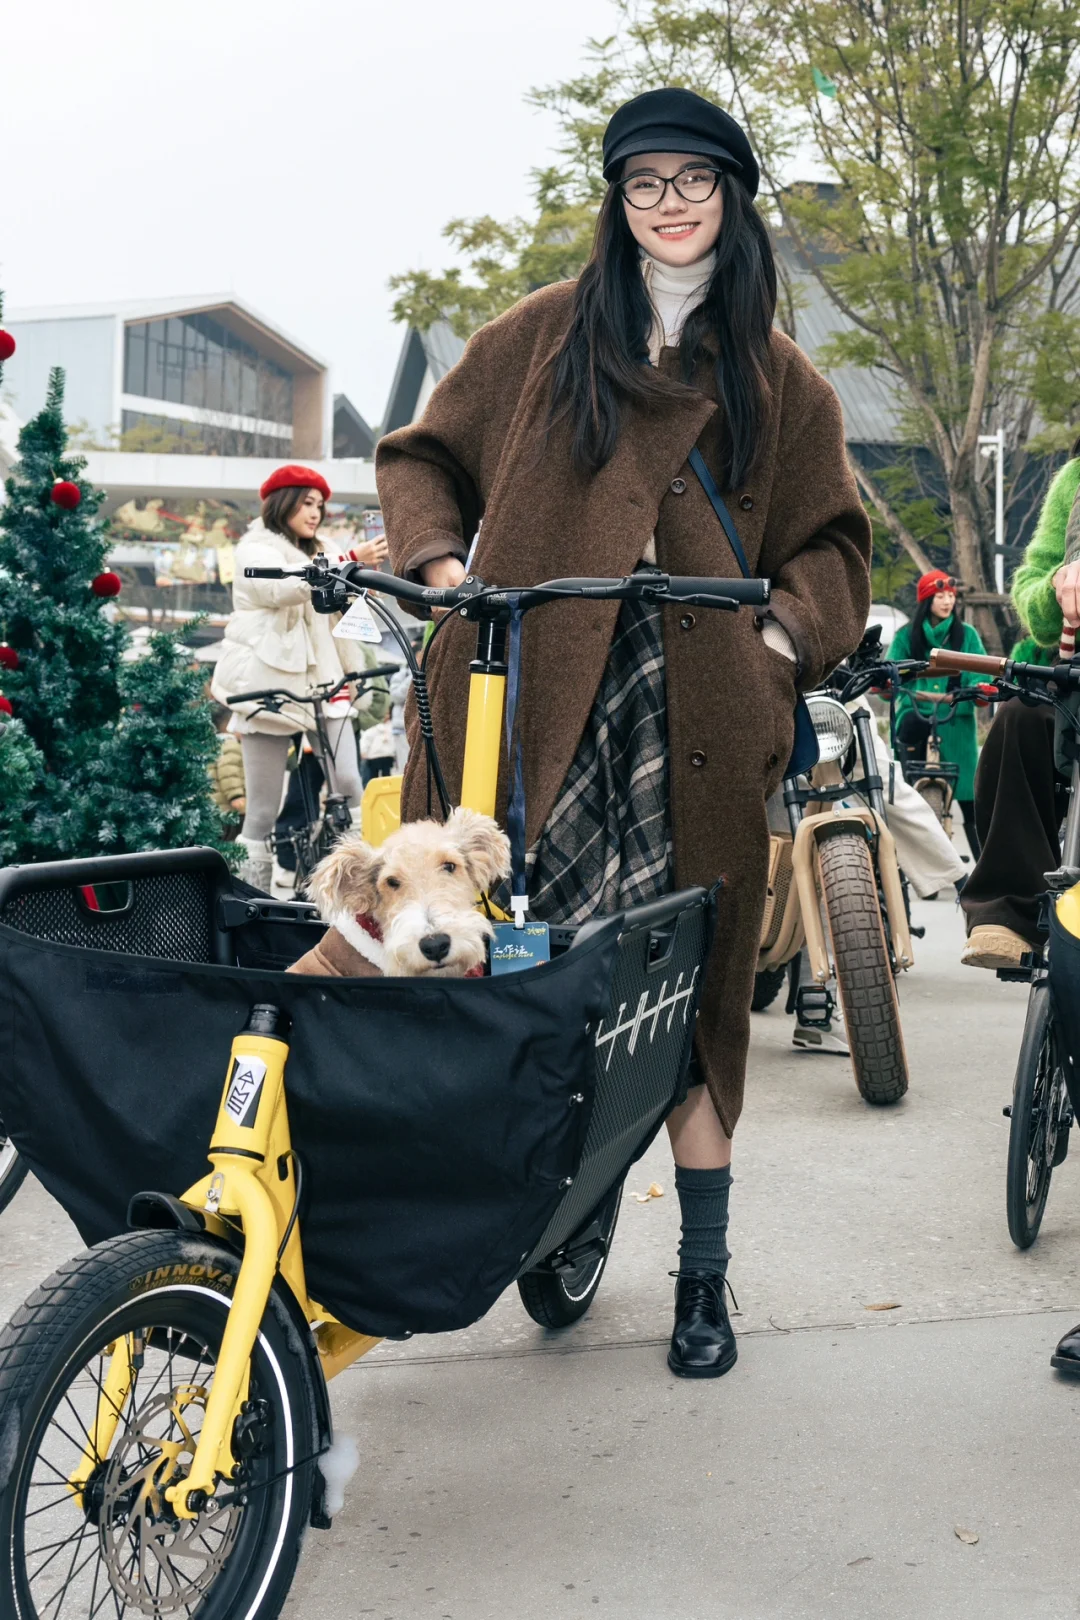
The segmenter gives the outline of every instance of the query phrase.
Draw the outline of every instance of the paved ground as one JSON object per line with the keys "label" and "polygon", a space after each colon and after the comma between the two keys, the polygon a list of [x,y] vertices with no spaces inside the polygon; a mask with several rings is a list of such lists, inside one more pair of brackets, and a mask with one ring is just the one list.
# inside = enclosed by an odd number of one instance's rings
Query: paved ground
{"label": "paved ground", "polygon": [[[578,1328],[557,1337],[534,1327],[513,1294],[468,1333],[382,1347],[333,1386],[338,1426],[359,1435],[364,1463],[332,1532],[311,1535],[287,1619],[579,1620],[602,1613],[654,1620],[1059,1620],[1080,1615],[1080,1562],[1075,1551],[1079,1387],[1055,1379],[1046,1359],[1058,1335],[1080,1317],[1080,1152],[1056,1172],[1041,1240],[1026,1256],[1011,1248],[1004,1219],[1005,1119],[1025,992],[956,965],[963,931],[951,903],[916,907],[929,932],[902,992],[913,1084],[907,1101],[887,1112],[860,1103],[845,1059],[792,1052],[789,1021],[777,1010],[756,1017],[747,1109],[736,1140],[731,1276],[742,1307],[739,1366],[717,1384],[680,1384],[663,1367],[678,1217],[666,1149],[659,1143],[628,1183],[641,1191],[655,1178],[668,1195],[645,1204],[625,1200],[613,1257],[593,1311]],[[0,1315],[75,1244],[66,1219],[35,1185],[0,1220]]]}

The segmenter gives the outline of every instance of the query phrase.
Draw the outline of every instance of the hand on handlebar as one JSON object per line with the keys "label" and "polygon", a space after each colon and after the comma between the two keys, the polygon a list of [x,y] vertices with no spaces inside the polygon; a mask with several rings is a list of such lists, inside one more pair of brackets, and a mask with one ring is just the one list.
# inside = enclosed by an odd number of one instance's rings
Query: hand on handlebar
{"label": "hand on handlebar", "polygon": [[[421,567],[420,571],[424,584],[430,587],[440,589],[453,589],[462,583],[466,577],[466,570],[460,559],[450,554],[428,562]],[[440,618],[451,609],[445,608],[433,608],[432,619]]]}
{"label": "hand on handlebar", "polygon": [[974,701],[978,707],[987,707],[1000,698],[1001,694],[996,686],[986,683],[978,683],[973,689],[975,693]]}

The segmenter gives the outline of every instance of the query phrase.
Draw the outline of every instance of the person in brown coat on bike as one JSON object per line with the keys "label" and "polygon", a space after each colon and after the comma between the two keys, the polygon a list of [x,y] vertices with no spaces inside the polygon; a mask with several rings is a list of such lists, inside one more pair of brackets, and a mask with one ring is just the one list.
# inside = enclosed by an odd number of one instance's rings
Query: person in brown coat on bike
{"label": "person in brown coat on bike", "polygon": [[[578,279],[541,288],[475,334],[416,422],[380,441],[376,471],[392,561],[399,574],[437,586],[457,585],[482,518],[472,566],[486,582],[523,584],[565,575],[623,576],[642,566],[714,578],[740,571],[715,509],[688,459],[696,446],[733,516],[751,570],[774,581],[771,609],[757,618],[626,603],[561,603],[525,620],[519,716],[525,763],[531,908],[538,918],[569,923],[724,876],[717,937],[706,982],[688,1098],[668,1119],[683,1225],[669,1367],[682,1376],[718,1376],[737,1355],[723,1297],[731,1138],[742,1104],[750,1006],[765,893],[768,842],[765,806],[791,755],[795,700],[859,643],[869,607],[870,526],[846,460],[841,410],[835,392],[796,345],[773,326],[777,278],[767,230],[754,205],[759,169],[742,128],[715,105],[684,89],[662,89],[638,96],[615,112],[603,137],[605,195],[589,262]],[[464,620],[440,632],[429,661],[434,720],[452,798],[459,791],[471,649]],[[423,761],[410,704],[411,755],[402,793],[405,819],[428,814]]]}

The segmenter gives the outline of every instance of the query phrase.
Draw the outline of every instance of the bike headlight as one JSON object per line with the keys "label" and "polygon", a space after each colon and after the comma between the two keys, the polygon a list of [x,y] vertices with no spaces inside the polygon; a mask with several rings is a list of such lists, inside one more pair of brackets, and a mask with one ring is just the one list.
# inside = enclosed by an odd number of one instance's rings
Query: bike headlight
{"label": "bike headlight", "polygon": [[854,726],[851,718],[842,704],[834,698],[815,694],[807,699],[807,704],[818,740],[820,762],[831,762],[842,758],[847,752],[854,738]]}

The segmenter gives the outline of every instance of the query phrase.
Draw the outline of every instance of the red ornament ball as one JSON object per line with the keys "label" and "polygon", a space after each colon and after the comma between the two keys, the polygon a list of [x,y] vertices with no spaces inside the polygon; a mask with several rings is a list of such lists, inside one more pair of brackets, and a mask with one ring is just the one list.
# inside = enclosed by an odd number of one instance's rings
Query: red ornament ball
{"label": "red ornament ball", "polygon": [[13,713],[13,709],[9,700],[2,694],[0,694],[0,713],[10,717]]}
{"label": "red ornament ball", "polygon": [[51,494],[52,501],[65,510],[73,510],[81,503],[81,492],[75,483],[64,480],[57,480],[54,484]]}
{"label": "red ornament ball", "polygon": [[117,596],[122,588],[122,582],[119,576],[113,571],[105,571],[94,578],[91,582],[91,592],[100,598],[112,598]]}
{"label": "red ornament ball", "polygon": [[0,668],[13,671],[19,668],[20,658],[16,650],[6,643],[0,643]]}
{"label": "red ornament ball", "polygon": [[12,334],[4,329],[0,328],[0,363],[9,359],[14,353],[17,347],[16,342]]}

